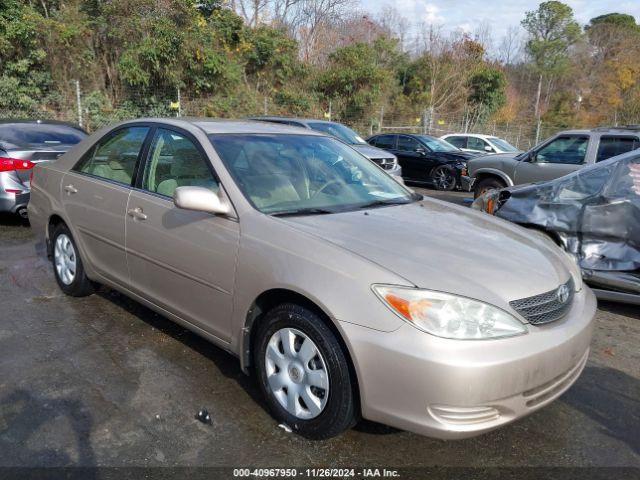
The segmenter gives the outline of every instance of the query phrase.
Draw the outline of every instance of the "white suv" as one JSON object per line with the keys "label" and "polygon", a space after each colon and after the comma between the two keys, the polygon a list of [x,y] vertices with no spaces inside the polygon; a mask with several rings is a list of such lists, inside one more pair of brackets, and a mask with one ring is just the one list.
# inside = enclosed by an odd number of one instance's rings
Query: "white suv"
{"label": "white suv", "polygon": [[455,134],[449,134],[439,137],[442,139],[463,150],[467,151],[489,153],[518,153],[521,151],[509,143],[505,140],[498,137],[480,134],[457,133]]}

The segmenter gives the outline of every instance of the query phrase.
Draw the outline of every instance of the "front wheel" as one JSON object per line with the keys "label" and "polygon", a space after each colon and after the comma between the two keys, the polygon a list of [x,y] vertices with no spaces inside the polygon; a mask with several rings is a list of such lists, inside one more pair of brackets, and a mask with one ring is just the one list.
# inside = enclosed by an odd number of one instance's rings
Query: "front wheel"
{"label": "front wheel", "polygon": [[501,180],[497,178],[493,177],[489,177],[483,179],[476,184],[474,188],[474,198],[477,198],[492,190],[501,189],[506,187],[506,184]]}
{"label": "front wheel", "polygon": [[86,275],[82,261],[79,255],[79,251],[71,233],[65,224],[59,224],[54,229],[51,238],[53,249],[52,260],[55,278],[60,288],[65,294],[78,297],[90,295],[94,292],[93,285]]}
{"label": "front wheel", "polygon": [[454,190],[457,185],[457,179],[455,171],[452,167],[446,165],[442,165],[435,168],[432,172],[432,180],[434,185],[437,190],[448,191]]}
{"label": "front wheel", "polygon": [[315,312],[296,304],[282,304],[269,311],[258,327],[253,347],[254,366],[260,388],[274,417],[305,437],[313,439],[323,439],[335,436],[354,425],[356,420],[356,404],[354,386],[348,362],[336,337]]}

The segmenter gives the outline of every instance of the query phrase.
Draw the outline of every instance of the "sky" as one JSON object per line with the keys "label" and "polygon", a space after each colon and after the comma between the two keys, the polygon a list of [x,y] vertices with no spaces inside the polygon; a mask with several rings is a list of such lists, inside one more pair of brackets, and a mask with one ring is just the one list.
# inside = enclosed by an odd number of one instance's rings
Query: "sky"
{"label": "sky", "polygon": [[[518,26],[523,18],[526,11],[535,10],[542,0],[405,0],[359,0],[365,10],[377,13],[386,5],[392,5],[414,25],[424,22],[443,25],[446,30],[461,30],[473,33],[478,24],[486,23],[491,29],[494,42],[499,42],[510,26]],[[640,24],[640,0],[562,0],[573,8],[576,19],[584,25],[593,17],[606,13],[615,12],[632,14]]]}

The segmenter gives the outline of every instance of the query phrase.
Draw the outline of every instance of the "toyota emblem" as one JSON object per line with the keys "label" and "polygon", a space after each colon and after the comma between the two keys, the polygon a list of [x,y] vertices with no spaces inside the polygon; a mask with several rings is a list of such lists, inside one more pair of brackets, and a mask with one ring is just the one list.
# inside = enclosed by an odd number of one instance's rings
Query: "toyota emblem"
{"label": "toyota emblem", "polygon": [[568,300],[570,295],[569,288],[565,285],[561,285],[558,289],[556,293],[557,300],[562,304],[566,303]]}

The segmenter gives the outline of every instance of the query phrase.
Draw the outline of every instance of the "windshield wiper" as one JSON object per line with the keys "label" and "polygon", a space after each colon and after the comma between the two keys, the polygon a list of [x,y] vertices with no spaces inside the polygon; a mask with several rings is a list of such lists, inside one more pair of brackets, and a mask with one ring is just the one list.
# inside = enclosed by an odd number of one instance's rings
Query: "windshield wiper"
{"label": "windshield wiper", "polygon": [[310,208],[303,208],[287,210],[279,212],[276,212],[270,215],[277,217],[291,216],[302,215],[313,215],[332,214],[338,211],[324,208],[308,207]]}
{"label": "windshield wiper", "polygon": [[407,204],[412,202],[410,200],[390,199],[386,200],[382,200],[378,199],[362,205],[357,208],[360,209],[364,209],[376,207],[380,206],[399,205]]}

